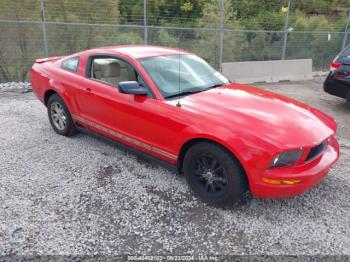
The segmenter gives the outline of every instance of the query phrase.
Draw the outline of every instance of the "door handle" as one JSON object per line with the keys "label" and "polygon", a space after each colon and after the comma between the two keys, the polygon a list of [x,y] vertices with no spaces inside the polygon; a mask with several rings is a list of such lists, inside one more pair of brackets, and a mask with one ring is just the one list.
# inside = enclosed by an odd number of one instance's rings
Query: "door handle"
{"label": "door handle", "polygon": [[84,88],[84,91],[87,92],[91,93],[92,92],[91,88]]}

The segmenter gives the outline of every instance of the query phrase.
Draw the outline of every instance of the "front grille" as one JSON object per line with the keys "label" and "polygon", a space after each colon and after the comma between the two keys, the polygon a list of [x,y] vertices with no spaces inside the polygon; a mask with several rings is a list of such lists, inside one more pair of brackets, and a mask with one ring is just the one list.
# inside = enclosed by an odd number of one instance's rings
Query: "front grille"
{"label": "front grille", "polygon": [[327,145],[327,142],[326,141],[312,148],[309,153],[306,159],[306,162],[309,161],[317,156],[322,153],[325,149]]}

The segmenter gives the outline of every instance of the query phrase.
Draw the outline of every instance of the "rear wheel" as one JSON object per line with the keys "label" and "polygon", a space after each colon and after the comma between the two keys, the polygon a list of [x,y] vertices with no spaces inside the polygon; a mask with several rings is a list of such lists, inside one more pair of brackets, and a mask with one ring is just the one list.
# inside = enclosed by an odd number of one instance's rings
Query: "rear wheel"
{"label": "rear wheel", "polygon": [[186,179],[190,187],[197,196],[205,202],[213,206],[222,207],[232,206],[243,197],[248,188],[247,180],[244,171],[237,160],[226,150],[220,146],[213,143],[204,142],[193,145],[186,153],[184,161],[184,171]]}
{"label": "rear wheel", "polygon": [[70,113],[67,106],[66,105],[61,97],[56,94],[53,94],[53,95],[49,97],[47,105],[49,121],[55,132],[61,135],[66,136],[73,136],[77,131],[76,129]]}

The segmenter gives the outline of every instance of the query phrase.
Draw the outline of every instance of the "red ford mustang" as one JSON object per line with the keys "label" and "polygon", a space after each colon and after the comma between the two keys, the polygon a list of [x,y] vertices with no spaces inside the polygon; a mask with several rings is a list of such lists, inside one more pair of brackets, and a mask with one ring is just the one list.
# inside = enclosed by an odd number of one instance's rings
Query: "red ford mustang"
{"label": "red ford mustang", "polygon": [[294,196],[302,193],[320,181],[328,172],[339,156],[339,147],[335,137],[336,123],[332,118],[313,108],[294,100],[250,86],[230,83],[223,75],[216,71],[203,60],[195,55],[183,50],[151,46],[115,46],[89,50],[63,57],[52,57],[37,60],[31,69],[31,80],[34,93],[47,106],[49,119],[54,130],[60,135],[71,136],[81,129],[86,129],[122,143],[133,149],[161,160],[177,168],[177,171],[184,174],[190,187],[197,196],[208,203],[217,206],[228,206],[239,200],[246,191],[250,190],[254,196],[272,198]]}

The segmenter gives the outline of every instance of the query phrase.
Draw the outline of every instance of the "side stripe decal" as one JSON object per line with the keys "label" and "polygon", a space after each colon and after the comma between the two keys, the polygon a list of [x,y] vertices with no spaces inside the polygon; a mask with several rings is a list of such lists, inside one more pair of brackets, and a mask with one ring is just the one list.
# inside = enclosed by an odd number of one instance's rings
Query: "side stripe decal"
{"label": "side stripe decal", "polygon": [[153,152],[164,156],[171,159],[176,160],[177,156],[170,153],[166,151],[151,146],[140,141],[112,130],[97,124],[93,122],[81,117],[77,115],[72,114],[72,118],[76,121],[77,121],[92,127],[98,129],[111,135],[118,138],[133,144],[144,148]]}

